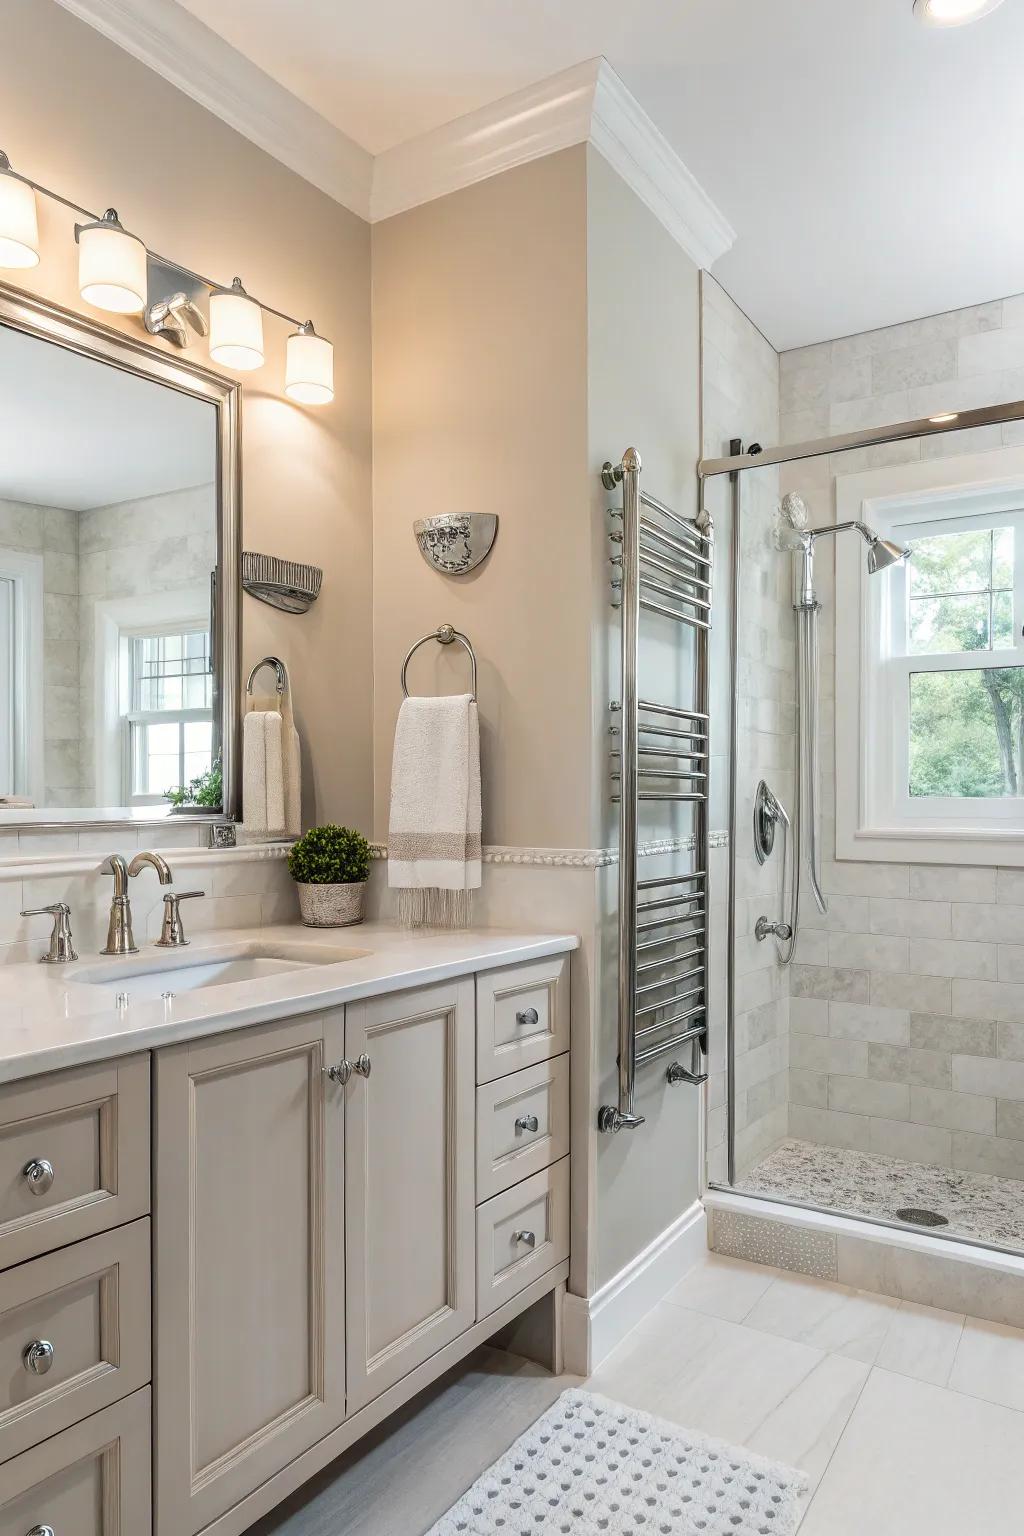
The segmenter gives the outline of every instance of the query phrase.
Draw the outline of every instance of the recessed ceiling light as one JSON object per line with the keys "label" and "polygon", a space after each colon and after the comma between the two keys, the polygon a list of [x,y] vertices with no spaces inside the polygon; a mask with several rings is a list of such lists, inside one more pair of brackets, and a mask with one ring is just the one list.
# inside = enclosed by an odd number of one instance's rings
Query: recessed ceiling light
{"label": "recessed ceiling light", "polygon": [[976,21],[1002,4],[1002,0],[914,0],[914,11],[920,21],[926,25],[937,27],[954,27]]}
{"label": "recessed ceiling light", "polygon": [[959,413],[955,412],[946,412],[931,416],[928,419],[931,424],[939,425],[948,423],[959,419]]}

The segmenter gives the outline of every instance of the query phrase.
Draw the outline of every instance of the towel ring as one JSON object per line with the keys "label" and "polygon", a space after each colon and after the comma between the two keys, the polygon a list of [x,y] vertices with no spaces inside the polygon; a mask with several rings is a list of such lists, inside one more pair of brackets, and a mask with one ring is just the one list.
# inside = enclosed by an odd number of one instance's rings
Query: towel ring
{"label": "towel ring", "polygon": [[266,656],[254,665],[249,674],[246,685],[246,693],[251,696],[254,690],[253,685],[257,674],[265,667],[272,667],[276,674],[276,691],[279,696],[283,696],[289,692],[289,682],[287,670],[282,660],[274,656]]}
{"label": "towel ring", "polygon": [[472,671],[472,687],[471,698],[475,702],[477,698],[477,660],[473,646],[466,635],[458,631],[450,624],[445,623],[439,626],[437,630],[423,637],[412,646],[406,655],[401,668],[401,684],[404,699],[410,697],[407,682],[407,670],[410,660],[418,649],[431,641],[435,641],[442,645],[448,645],[457,640],[470,656]]}

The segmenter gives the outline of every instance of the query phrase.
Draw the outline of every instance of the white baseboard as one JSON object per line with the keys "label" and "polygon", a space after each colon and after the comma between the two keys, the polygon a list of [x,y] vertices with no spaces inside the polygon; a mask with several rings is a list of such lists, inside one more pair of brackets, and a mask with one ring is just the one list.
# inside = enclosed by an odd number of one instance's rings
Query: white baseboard
{"label": "white baseboard", "polygon": [[566,1370],[574,1374],[588,1376],[700,1259],[707,1246],[706,1219],[703,1204],[697,1201],[589,1299],[567,1294],[564,1301],[563,1324]]}

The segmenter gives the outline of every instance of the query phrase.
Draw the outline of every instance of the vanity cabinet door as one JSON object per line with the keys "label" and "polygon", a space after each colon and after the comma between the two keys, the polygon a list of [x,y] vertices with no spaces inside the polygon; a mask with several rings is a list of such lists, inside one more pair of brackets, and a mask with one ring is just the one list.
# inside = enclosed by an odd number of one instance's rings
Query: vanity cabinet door
{"label": "vanity cabinet door", "polygon": [[346,1089],[347,1331],[348,1410],[351,1415],[470,1327],[475,1319],[474,1208],[474,1119],[475,1031],[473,982],[471,977],[346,1006],[346,1056],[355,1064],[364,1053],[369,1061],[369,1076],[354,1074]]}
{"label": "vanity cabinet door", "polygon": [[156,1055],[156,1504],[158,1536],[186,1536],[200,1530],[340,1424],[344,1417],[344,1091],[323,1070],[343,1058],[343,1011],[339,1009],[166,1048]]}

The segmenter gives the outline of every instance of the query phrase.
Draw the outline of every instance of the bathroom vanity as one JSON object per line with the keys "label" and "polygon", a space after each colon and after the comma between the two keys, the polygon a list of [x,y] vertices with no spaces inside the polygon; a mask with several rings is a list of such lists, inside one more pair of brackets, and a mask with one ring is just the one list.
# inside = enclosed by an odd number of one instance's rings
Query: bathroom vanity
{"label": "bathroom vanity", "polygon": [[370,923],[343,933],[281,928],[216,934],[169,958],[157,948],[97,964],[8,966],[0,977],[0,1330],[8,1385],[0,1418],[0,1536],[236,1536],[431,1380],[544,1297],[552,1297],[551,1322],[569,1267],[569,956],[576,939],[495,933],[411,934]]}

